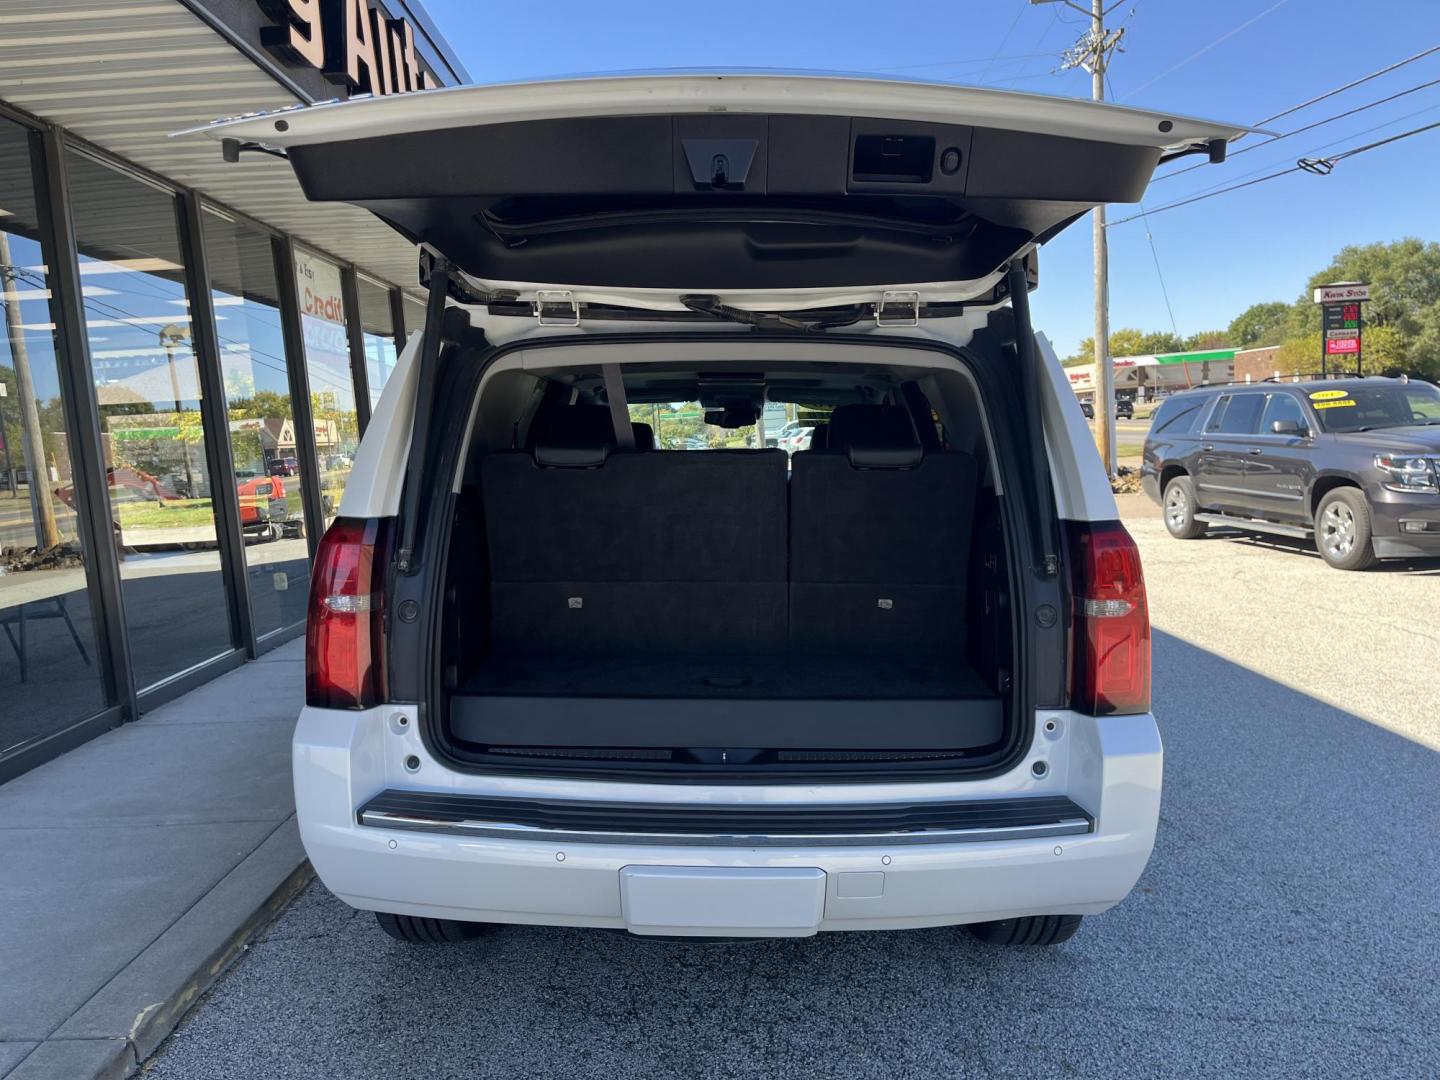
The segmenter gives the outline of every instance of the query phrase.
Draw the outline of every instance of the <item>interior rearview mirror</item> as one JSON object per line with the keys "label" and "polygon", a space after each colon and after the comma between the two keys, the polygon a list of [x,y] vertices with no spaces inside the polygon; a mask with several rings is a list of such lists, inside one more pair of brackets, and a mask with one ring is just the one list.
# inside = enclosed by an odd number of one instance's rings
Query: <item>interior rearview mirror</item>
{"label": "interior rearview mirror", "polygon": [[1272,424],[1272,432],[1278,435],[1297,435],[1306,430],[1299,422],[1292,420],[1275,420]]}

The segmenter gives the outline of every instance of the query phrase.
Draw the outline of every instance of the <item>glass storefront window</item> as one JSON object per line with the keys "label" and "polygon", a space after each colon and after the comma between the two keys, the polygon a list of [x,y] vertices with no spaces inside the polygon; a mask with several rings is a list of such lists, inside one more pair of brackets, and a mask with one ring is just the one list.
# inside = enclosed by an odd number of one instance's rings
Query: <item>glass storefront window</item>
{"label": "glass storefront window", "polygon": [[0,445],[0,670],[0,757],[98,712],[106,705],[87,586],[86,558],[77,535],[73,479],[57,357],[55,322],[46,256],[41,246],[27,130],[0,118],[0,243]]}
{"label": "glass storefront window", "polygon": [[329,261],[297,246],[295,250],[296,284],[300,310],[320,475],[319,479],[326,526],[335,518],[359,442],[357,404],[351,371],[347,327],[340,268]]}
{"label": "glass storefront window", "polygon": [[93,381],[96,387],[113,522],[120,554],[124,607],[137,688],[141,691],[233,648],[212,504],[214,482],[206,458],[200,404],[201,390],[193,347],[174,195],[72,150],[67,159]]}
{"label": "glass storefront window", "polygon": [[357,274],[357,285],[368,386],[372,408],[379,400],[382,391],[396,364],[397,354],[389,288]]}
{"label": "glass storefront window", "polygon": [[314,481],[302,469],[303,457],[298,451],[279,304],[277,279],[271,239],[266,233],[206,208],[201,217],[217,327],[232,454],[243,534],[251,610],[256,636],[261,637],[304,621],[309,581],[309,552],[304,530],[302,487]]}

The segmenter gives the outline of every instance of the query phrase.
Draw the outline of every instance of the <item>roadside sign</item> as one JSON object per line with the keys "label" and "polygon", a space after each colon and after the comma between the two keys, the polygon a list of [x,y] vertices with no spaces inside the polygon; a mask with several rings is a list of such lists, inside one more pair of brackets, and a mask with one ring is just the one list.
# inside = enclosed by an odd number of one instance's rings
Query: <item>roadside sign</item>
{"label": "roadside sign", "polygon": [[1346,301],[1357,302],[1371,300],[1369,283],[1338,283],[1317,287],[1313,292],[1314,303],[1321,304],[1337,303]]}
{"label": "roadside sign", "polygon": [[1322,305],[1322,373],[1326,372],[1326,359],[1335,356],[1352,357],[1355,361],[1355,370],[1359,372],[1362,349],[1363,327],[1362,303],[1369,300],[1369,283],[1337,283],[1316,288],[1314,292],[1315,303]]}

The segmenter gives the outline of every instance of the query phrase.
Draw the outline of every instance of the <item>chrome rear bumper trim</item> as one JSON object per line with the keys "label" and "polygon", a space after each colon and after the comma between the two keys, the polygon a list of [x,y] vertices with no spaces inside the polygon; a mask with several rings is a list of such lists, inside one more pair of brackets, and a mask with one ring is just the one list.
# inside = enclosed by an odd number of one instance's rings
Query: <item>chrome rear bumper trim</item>
{"label": "chrome rear bumper trim", "polygon": [[395,830],[521,840],[537,840],[572,843],[722,846],[838,846],[937,844],[999,841],[1083,834],[1093,831],[1092,821],[1083,817],[1064,818],[1043,824],[1015,826],[825,834],[790,834],[756,835],[683,832],[617,832],[546,828],[516,823],[481,820],[443,820],[365,808],[358,814],[360,825]]}

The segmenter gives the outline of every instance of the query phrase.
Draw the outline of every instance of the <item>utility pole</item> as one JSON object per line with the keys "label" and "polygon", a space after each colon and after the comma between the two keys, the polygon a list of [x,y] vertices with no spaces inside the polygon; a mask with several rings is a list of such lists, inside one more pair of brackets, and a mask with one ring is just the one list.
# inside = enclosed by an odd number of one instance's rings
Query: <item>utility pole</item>
{"label": "utility pole", "polygon": [[[1114,374],[1108,344],[1108,244],[1106,234],[1106,206],[1102,203],[1092,210],[1094,262],[1094,332],[1095,374],[1099,452],[1108,476],[1116,475]],[[1104,17],[1125,1],[1119,0],[1107,9],[1103,0],[1092,0],[1088,9],[1070,0],[1058,0],[1091,18],[1091,28],[1062,56],[1061,71],[1080,67],[1092,76],[1092,99],[1097,102],[1105,101],[1105,81],[1111,51],[1122,51],[1124,28],[1105,32]],[[1057,0],[1029,0],[1033,4],[1049,3]]]}
{"label": "utility pole", "polygon": [[[37,400],[24,332],[19,297],[19,268],[13,264],[8,234],[0,229],[0,292],[5,296],[3,308],[10,351],[16,376],[18,403],[22,436],[22,450],[28,473],[37,551],[44,551],[61,543],[61,536],[56,518]],[[15,483],[15,475],[12,469],[10,482]]]}

